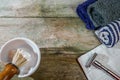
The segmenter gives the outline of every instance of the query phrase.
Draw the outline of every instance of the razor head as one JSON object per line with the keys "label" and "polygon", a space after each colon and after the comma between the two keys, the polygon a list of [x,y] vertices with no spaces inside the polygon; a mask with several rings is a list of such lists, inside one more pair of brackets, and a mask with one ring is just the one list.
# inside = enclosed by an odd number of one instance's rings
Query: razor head
{"label": "razor head", "polygon": [[98,54],[96,53],[94,53],[88,60],[85,66],[87,68],[89,68],[92,64]]}

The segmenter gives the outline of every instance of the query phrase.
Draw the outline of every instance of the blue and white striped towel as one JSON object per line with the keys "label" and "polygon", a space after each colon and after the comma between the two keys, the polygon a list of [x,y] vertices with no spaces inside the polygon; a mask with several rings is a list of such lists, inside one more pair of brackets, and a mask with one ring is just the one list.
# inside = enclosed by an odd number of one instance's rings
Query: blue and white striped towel
{"label": "blue and white striped towel", "polygon": [[95,33],[101,42],[102,43],[106,45],[108,47],[112,47],[119,41],[120,35],[120,19],[118,20],[116,20],[107,25],[103,27],[101,27],[95,31]]}

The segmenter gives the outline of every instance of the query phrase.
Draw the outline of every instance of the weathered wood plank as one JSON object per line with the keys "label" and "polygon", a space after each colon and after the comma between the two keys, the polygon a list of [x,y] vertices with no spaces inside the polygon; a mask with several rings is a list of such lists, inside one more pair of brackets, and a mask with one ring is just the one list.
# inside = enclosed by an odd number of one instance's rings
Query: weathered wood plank
{"label": "weathered wood plank", "polygon": [[77,50],[79,54],[82,53],[84,53],[89,50],[93,48],[99,44],[99,43],[95,37],[92,31],[88,31],[83,23],[83,22],[76,18],[46,18],[27,18],[0,18],[0,46],[1,46],[7,41],[12,38],[17,37],[27,37],[33,40],[38,46],[42,48],[61,47],[66,47],[71,49],[72,46],[72,49]]}
{"label": "weathered wood plank", "polygon": [[[46,54],[42,53],[41,62],[38,69],[34,74],[29,77],[22,78],[18,78],[17,75],[12,78],[12,80],[86,80],[86,78],[82,71],[82,68],[81,70],[79,63],[78,65],[77,58],[81,55],[73,55],[69,54],[71,55],[65,54]],[[2,71],[3,67],[4,69],[3,65],[0,65],[0,69],[1,69],[0,71]],[[50,52],[48,51],[47,51],[48,53]]]}
{"label": "weathered wood plank", "polygon": [[75,10],[76,12],[76,8],[78,5],[79,4],[85,1],[86,0],[0,0],[0,17],[77,17]]}
{"label": "weathered wood plank", "polygon": [[55,55],[43,54],[42,57],[40,66],[37,72],[32,75],[32,78],[34,78],[34,80],[86,80],[86,79],[79,65],[76,60],[77,59],[79,55],[69,55],[63,54]]}

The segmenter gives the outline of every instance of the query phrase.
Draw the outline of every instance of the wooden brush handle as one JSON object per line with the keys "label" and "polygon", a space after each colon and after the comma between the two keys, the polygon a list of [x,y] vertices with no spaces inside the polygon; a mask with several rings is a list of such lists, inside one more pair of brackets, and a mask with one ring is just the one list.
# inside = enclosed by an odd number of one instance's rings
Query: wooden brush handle
{"label": "wooden brush handle", "polygon": [[10,63],[11,64],[7,64],[4,69],[0,74],[0,80],[10,80],[14,75],[19,73],[19,69],[14,65]]}

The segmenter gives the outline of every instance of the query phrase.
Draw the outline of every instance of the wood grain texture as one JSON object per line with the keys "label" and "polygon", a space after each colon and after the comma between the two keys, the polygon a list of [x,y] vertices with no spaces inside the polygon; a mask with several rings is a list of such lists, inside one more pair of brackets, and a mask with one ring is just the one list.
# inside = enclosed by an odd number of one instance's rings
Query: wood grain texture
{"label": "wood grain texture", "polygon": [[7,41],[15,37],[25,37],[29,38],[35,42],[38,46],[42,48],[59,47],[72,47],[80,52],[78,53],[84,53],[89,50],[93,48],[98,45],[99,45],[99,43],[95,37],[92,31],[88,31],[85,27],[82,21],[81,21],[77,18],[46,18],[27,18],[0,18],[0,46],[1,46]]}
{"label": "wood grain texture", "polygon": [[[38,69],[34,74],[29,77],[22,78],[18,78],[17,75],[12,78],[12,80],[86,80],[86,78],[83,73],[77,61],[77,58],[81,55],[74,54],[76,55],[72,54],[63,54],[65,53],[58,54],[60,53],[56,54],[48,54],[42,53],[41,62]],[[3,65],[0,65],[0,70],[1,72],[4,67]],[[49,53],[50,51],[48,50],[47,52]],[[45,49],[40,49],[43,50]]]}
{"label": "wood grain texture", "polygon": [[76,12],[76,8],[78,5],[79,4],[80,4],[86,0],[0,0],[0,17],[77,17]]}
{"label": "wood grain texture", "polygon": [[54,55],[52,54],[43,54],[42,57],[40,66],[37,72],[35,73],[31,76],[34,80],[86,80],[86,79],[77,61],[75,60],[77,59],[79,55],[75,55],[59,54]]}
{"label": "wood grain texture", "polygon": [[[80,55],[86,52],[100,44],[95,37],[93,32],[89,31],[85,28],[85,24],[79,19],[76,13],[76,7],[80,4],[84,2],[86,0],[0,0],[0,46],[1,46],[7,41],[13,38],[18,37],[25,37],[29,38],[35,42],[41,49],[40,50],[42,54],[41,64],[40,65],[38,71],[34,73],[31,77],[22,78],[18,78],[16,75],[12,80],[63,80],[86,80],[84,75],[79,65],[76,60]],[[0,70],[4,69],[3,68],[3,66],[1,62],[0,64]]]}

